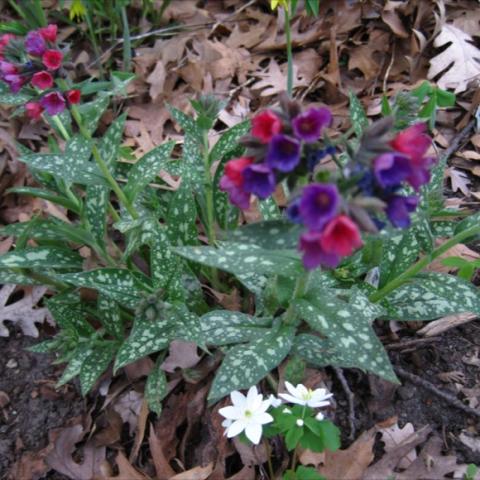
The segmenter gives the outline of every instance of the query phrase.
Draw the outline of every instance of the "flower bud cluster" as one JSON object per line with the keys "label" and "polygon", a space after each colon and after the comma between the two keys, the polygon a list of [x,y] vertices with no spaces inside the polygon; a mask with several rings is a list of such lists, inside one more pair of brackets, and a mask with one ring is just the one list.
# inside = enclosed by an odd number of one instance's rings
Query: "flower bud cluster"
{"label": "flower bud cluster", "polygon": [[338,171],[337,176],[318,170],[318,164],[323,157],[335,154],[335,149],[327,138],[322,139],[326,127],[330,126],[332,115],[328,109],[312,107],[304,111],[294,102],[283,103],[282,111],[265,110],[252,119],[251,134],[241,140],[247,148],[245,156],[227,161],[219,187],[228,194],[230,202],[242,209],[249,209],[252,194],[263,200],[272,195],[279,183],[285,180],[293,192],[285,213],[291,222],[303,225],[306,229],[300,237],[299,244],[305,268],[313,269],[319,266],[334,268],[346,257],[363,245],[361,231],[376,232],[385,225],[386,218],[394,227],[403,228],[410,226],[410,214],[415,211],[419,200],[417,195],[407,195],[402,192],[408,185],[416,191],[430,180],[430,171],[436,160],[426,155],[431,143],[424,124],[416,124],[392,136],[390,121],[381,121],[371,127],[364,136],[361,146],[348,167]]}
{"label": "flower bud cluster", "polygon": [[48,26],[31,31],[22,39],[10,34],[5,34],[0,37],[0,79],[8,85],[12,93],[18,93],[22,87],[29,85],[39,98],[35,101],[30,101],[25,104],[25,110],[28,116],[33,119],[39,119],[44,110],[50,115],[56,115],[62,112],[68,104],[77,104],[80,100],[80,90],[70,90],[66,92],[62,92],[55,88],[55,81],[63,65],[64,53],[57,45],[57,25],[49,24]]}

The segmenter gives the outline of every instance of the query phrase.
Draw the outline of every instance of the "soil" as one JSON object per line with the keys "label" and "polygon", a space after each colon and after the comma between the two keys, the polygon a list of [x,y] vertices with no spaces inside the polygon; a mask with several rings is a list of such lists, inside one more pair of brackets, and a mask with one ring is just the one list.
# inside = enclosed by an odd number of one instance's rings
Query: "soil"
{"label": "soil", "polygon": [[[0,339],[0,429],[0,478],[6,478],[11,467],[24,453],[38,451],[47,446],[49,442],[48,431],[64,426],[68,420],[80,414],[84,409],[84,402],[72,384],[56,391],[55,384],[63,369],[63,365],[51,365],[54,360],[53,355],[30,353],[26,349],[42,340],[24,336],[12,329],[10,337]],[[67,478],[50,472],[45,478],[58,480]]]}

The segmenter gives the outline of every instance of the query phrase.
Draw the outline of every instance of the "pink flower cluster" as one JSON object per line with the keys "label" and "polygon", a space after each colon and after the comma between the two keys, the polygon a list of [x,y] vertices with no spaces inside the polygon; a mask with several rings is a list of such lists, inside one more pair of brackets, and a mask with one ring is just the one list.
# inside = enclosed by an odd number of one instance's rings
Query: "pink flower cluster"
{"label": "pink flower cluster", "polygon": [[38,95],[38,100],[25,103],[25,111],[29,117],[37,120],[45,110],[49,115],[56,115],[62,112],[68,104],[74,104],[80,102],[80,90],[70,90],[64,93],[54,90],[55,78],[63,63],[64,55],[57,45],[57,25],[49,24],[48,26],[28,33],[23,41],[10,34],[6,34],[0,37],[0,79],[7,84],[13,93],[19,92],[22,87],[30,85]]}

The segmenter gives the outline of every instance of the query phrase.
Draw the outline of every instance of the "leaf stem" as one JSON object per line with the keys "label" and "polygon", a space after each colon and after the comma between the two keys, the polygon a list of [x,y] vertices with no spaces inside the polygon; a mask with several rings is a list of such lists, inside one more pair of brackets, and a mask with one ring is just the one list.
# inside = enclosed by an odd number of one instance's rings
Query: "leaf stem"
{"label": "leaf stem", "polygon": [[312,272],[311,270],[306,271],[300,276],[297,279],[294,291],[291,298],[289,306],[286,312],[283,320],[286,325],[293,324],[296,319],[296,315],[295,310],[293,305],[293,301],[297,299],[302,297],[307,291]]}
{"label": "leaf stem", "polygon": [[[111,173],[107,165],[103,159],[95,143],[92,144],[92,153],[95,160],[102,173],[119,200],[134,220],[139,218],[139,214],[130,202]],[[71,113],[77,124],[82,135],[91,141],[92,136],[88,130],[84,127],[80,113],[76,105],[71,105]]]}
{"label": "leaf stem", "polygon": [[216,238],[214,224],[214,214],[213,193],[212,176],[210,170],[209,154],[208,131],[203,131],[203,150],[205,191],[206,213],[206,227],[208,240],[210,245],[214,246],[216,242]]}
{"label": "leaf stem", "polygon": [[402,285],[415,275],[419,273],[432,262],[455,245],[470,237],[480,233],[480,226],[474,226],[459,233],[435,249],[428,255],[426,255],[397,277],[388,283],[382,288],[372,294],[368,299],[372,302],[377,302],[383,299],[390,293]]}

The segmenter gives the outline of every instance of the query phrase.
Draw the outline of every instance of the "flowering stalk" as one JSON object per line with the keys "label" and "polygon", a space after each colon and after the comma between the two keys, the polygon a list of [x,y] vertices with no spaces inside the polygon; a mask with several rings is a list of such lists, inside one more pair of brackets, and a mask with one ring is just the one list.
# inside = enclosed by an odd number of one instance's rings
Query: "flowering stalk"
{"label": "flowering stalk", "polygon": [[214,223],[214,213],[213,190],[212,177],[210,169],[209,154],[208,131],[203,131],[203,151],[204,171],[205,179],[204,177],[206,210],[206,227],[208,240],[210,245],[214,246],[216,242],[216,237]]}
{"label": "flowering stalk", "polygon": [[293,306],[293,301],[300,298],[304,296],[308,289],[309,283],[313,270],[306,270],[302,275],[297,278],[294,291],[288,308],[283,319],[283,322],[288,325],[294,323],[297,317]]}
{"label": "flowering stalk", "polygon": [[480,233],[480,226],[474,226],[459,233],[434,250],[428,255],[426,255],[397,277],[388,283],[382,288],[370,296],[369,299],[372,302],[377,302],[383,299],[390,293],[399,287],[421,271],[437,258],[456,245],[460,243],[465,239]]}
{"label": "flowering stalk", "polygon": [[[130,202],[111,173],[107,165],[102,158],[100,153],[95,143],[92,146],[92,154],[99,168],[119,200],[134,220],[139,218],[139,214]],[[87,139],[91,139],[92,137],[89,131],[84,127],[80,113],[76,105],[71,105],[71,111],[72,115],[76,122],[82,135]]]}

